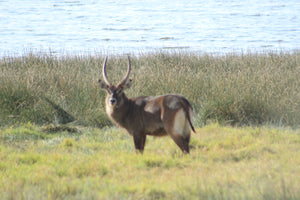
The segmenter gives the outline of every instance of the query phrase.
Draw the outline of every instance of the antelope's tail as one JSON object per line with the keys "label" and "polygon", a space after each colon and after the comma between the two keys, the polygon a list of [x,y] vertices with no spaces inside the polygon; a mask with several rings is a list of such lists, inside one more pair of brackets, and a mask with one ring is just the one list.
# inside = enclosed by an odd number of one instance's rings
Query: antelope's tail
{"label": "antelope's tail", "polygon": [[184,108],[186,112],[184,113],[186,113],[186,117],[188,121],[193,132],[196,133],[195,129],[191,121],[191,118],[193,114],[193,108],[190,103],[186,98],[183,98],[184,101],[186,106],[184,107],[186,108]]}
{"label": "antelope's tail", "polygon": [[187,118],[191,128],[194,133],[196,133],[195,129],[191,121],[191,115],[193,112],[191,108],[190,110],[188,110],[187,114]]}

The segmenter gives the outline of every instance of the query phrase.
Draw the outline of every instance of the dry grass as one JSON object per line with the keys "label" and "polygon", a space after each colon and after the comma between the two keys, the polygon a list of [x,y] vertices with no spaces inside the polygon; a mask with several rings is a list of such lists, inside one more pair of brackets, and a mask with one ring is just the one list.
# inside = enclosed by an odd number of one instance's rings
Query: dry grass
{"label": "dry grass", "polygon": [[[178,52],[167,53],[159,52],[151,54],[131,56],[133,69],[131,76],[135,80],[132,88],[127,92],[128,96],[151,95],[170,93],[179,93],[187,97],[192,103],[196,111],[196,118],[195,122],[198,127],[210,121],[217,121],[222,124],[245,125],[274,124],[272,125],[299,127],[300,115],[300,66],[299,51],[294,52],[280,53],[268,52],[260,54],[255,53],[235,54],[228,54],[221,56],[202,55],[190,53]],[[97,81],[101,76],[101,68],[104,56],[69,56],[59,57],[48,54],[36,54],[30,53],[20,57],[4,57],[0,59],[0,125],[4,125],[30,121],[35,124],[62,123],[67,123],[75,119],[78,123],[88,126],[104,127],[111,124],[104,112],[104,92],[99,89]],[[110,56],[108,63],[108,76],[115,82],[119,81],[124,75],[127,65],[127,57]]]}

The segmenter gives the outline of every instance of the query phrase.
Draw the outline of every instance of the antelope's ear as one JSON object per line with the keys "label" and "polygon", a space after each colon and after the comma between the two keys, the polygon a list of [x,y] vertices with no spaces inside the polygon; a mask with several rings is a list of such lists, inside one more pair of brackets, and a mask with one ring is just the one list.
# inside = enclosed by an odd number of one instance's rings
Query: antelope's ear
{"label": "antelope's ear", "polygon": [[105,82],[100,79],[99,78],[98,82],[100,86],[100,88],[105,90],[109,91],[109,87]]}
{"label": "antelope's ear", "polygon": [[128,89],[131,87],[132,83],[132,79],[128,79],[123,86],[122,85],[123,90]]}
{"label": "antelope's ear", "polygon": [[118,85],[117,88],[118,91],[122,91],[130,88],[132,84],[132,79],[128,79],[126,82]]}

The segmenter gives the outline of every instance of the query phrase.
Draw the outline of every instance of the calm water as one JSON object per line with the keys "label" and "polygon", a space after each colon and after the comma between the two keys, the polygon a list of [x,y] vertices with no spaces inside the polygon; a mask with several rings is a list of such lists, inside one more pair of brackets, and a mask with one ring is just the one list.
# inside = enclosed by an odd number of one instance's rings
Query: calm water
{"label": "calm water", "polygon": [[289,50],[300,49],[300,0],[294,0],[192,0],[188,1],[180,0],[150,0],[146,1],[138,0],[123,0],[119,1],[105,0],[87,0],[83,1],[69,0],[0,0],[0,55],[22,54],[27,51],[50,51],[60,53],[75,53],[88,54],[97,52],[114,53],[134,53],[173,49],[178,50],[217,53],[252,50],[256,51],[275,50]]}

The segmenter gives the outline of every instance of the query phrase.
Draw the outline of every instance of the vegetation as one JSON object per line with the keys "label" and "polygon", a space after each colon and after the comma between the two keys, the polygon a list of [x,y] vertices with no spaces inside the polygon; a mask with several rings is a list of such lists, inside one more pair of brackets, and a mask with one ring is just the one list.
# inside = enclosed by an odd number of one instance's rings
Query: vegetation
{"label": "vegetation", "polygon": [[257,200],[290,199],[300,199],[300,193],[300,156],[299,152],[300,143],[299,130],[272,128],[232,128],[213,124],[197,129],[198,133],[192,135],[190,155],[183,155],[179,149],[170,138],[148,138],[146,148],[143,156],[135,154],[132,139],[125,131],[117,128],[109,128],[99,129],[74,126],[68,129],[64,126],[36,126],[29,123],[15,127],[1,128],[0,133],[0,191],[1,199],[135,199],[253,199]]}
{"label": "vegetation", "polygon": [[[104,92],[100,90],[97,81],[101,76],[101,71],[104,55],[84,56],[64,56],[60,57],[50,54],[30,53],[20,57],[0,57],[0,199],[175,199],[253,199],[257,200],[290,199],[300,199],[300,126],[300,51],[281,53],[252,53],[230,54],[217,56],[180,52],[131,55],[133,86],[127,92],[129,97],[144,95],[156,95],[170,93],[178,93],[188,97],[195,110],[195,124],[197,134],[192,134],[190,155],[183,155],[180,150],[170,138],[160,138],[148,137],[145,151],[142,156],[135,154],[132,138],[123,130],[112,126],[104,111]],[[127,69],[127,58],[123,56],[110,56],[108,62],[108,77],[114,82],[120,81]]]}
{"label": "vegetation", "polygon": [[[299,127],[300,115],[300,53],[296,52],[278,53],[267,52],[260,54],[256,53],[228,54],[220,56],[203,55],[179,52],[168,53],[160,52],[137,56],[131,55],[133,69],[131,76],[134,80],[134,84],[127,94],[132,97],[142,95],[155,95],[169,93],[179,93],[187,97],[194,106],[196,115],[195,124],[199,126],[211,121],[217,121],[222,124],[245,125],[273,124],[279,126]],[[87,126],[100,127],[111,125],[104,111],[104,92],[99,89],[97,81],[101,76],[101,71],[104,55],[88,56],[66,56],[60,57],[49,54],[30,53],[20,57],[1,57],[0,62],[0,125],[11,125],[21,122],[25,123],[29,121],[36,124],[57,124],[75,121],[79,124]],[[127,57],[110,56],[108,63],[108,76],[116,82],[123,78],[127,65]]]}

